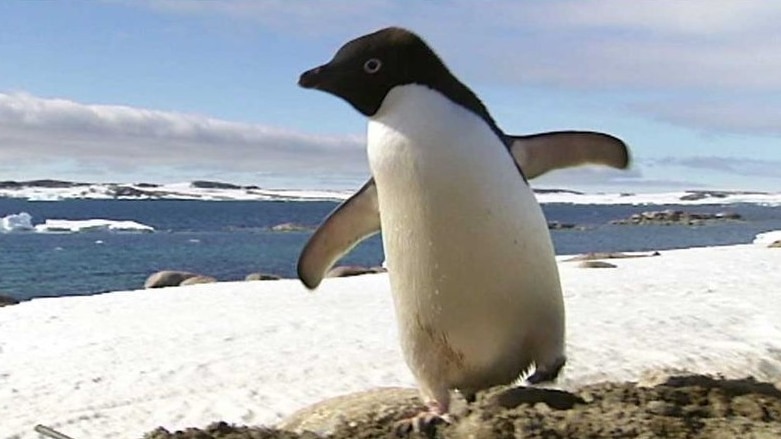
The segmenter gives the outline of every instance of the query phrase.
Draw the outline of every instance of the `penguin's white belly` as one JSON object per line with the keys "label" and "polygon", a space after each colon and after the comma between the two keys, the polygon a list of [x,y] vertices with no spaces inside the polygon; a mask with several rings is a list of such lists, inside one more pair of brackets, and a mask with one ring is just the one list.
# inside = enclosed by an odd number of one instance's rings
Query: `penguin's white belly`
{"label": "penguin's white belly", "polygon": [[368,149],[370,166],[377,185],[383,237],[403,351],[407,362],[423,387],[443,387],[475,390],[513,380],[533,363],[547,362],[563,352],[564,314],[557,268],[546,222],[530,188],[522,178],[504,145],[481,118],[425,86],[407,85],[392,89],[369,124]]}

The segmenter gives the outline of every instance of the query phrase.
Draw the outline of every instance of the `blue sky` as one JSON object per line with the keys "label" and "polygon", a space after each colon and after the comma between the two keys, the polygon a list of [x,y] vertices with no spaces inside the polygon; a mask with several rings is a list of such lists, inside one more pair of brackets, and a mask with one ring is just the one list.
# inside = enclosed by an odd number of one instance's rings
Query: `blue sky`
{"label": "blue sky", "polygon": [[556,172],[535,182],[536,186],[627,192],[703,189],[781,190],[781,57],[777,56],[781,35],[781,3],[773,1],[675,0],[602,0],[503,1],[260,0],[191,1],[187,0],[67,1],[0,1],[0,180],[54,178],[83,181],[164,182],[213,179],[271,187],[355,189],[369,176],[364,143],[366,120],[338,98],[295,86],[299,73],[327,61],[345,41],[388,25],[402,25],[422,35],[460,78],[478,93],[502,128],[510,134],[566,129],[602,130],[620,136],[630,144],[635,163],[628,173],[591,168]]}

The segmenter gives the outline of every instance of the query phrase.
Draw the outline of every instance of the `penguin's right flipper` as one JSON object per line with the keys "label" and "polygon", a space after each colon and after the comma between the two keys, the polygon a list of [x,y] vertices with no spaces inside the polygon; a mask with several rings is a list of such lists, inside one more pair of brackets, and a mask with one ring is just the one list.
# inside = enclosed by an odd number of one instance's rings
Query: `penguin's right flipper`
{"label": "penguin's right flipper", "polygon": [[380,231],[380,217],[376,185],[372,177],[361,189],[331,212],[310,238],[301,252],[298,262],[297,270],[298,276],[307,288],[315,289],[335,262],[360,242]]}

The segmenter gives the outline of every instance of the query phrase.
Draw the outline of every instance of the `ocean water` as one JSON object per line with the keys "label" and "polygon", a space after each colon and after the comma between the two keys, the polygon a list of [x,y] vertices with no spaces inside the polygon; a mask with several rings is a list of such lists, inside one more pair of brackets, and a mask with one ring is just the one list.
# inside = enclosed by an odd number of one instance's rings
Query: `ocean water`
{"label": "ocean water", "polygon": [[[31,214],[35,225],[47,219],[92,219],[131,220],[155,227],[155,234],[95,232],[61,234],[47,233],[0,233],[0,293],[21,299],[44,296],[83,295],[109,291],[141,288],[145,279],[154,272],[166,269],[185,270],[213,276],[220,280],[239,280],[254,271],[294,278],[297,256],[312,231],[290,232],[273,232],[271,226],[290,222],[315,227],[338,203],[327,201],[218,201],[160,200],[67,200],[52,202],[34,202],[17,199],[0,199],[0,217],[23,212]],[[639,251],[745,243],[751,242],[756,234],[771,230],[781,230],[781,208],[747,204],[695,206],[657,205],[649,206],[546,204],[543,208],[549,221],[578,224],[586,230],[553,230],[552,235],[557,254],[572,254],[596,251]],[[736,212],[745,217],[743,221],[714,223],[701,226],[632,226],[610,225],[608,221],[627,217],[634,213],[668,208],[696,212]],[[340,264],[379,265],[383,259],[381,239],[376,236],[356,247]]]}

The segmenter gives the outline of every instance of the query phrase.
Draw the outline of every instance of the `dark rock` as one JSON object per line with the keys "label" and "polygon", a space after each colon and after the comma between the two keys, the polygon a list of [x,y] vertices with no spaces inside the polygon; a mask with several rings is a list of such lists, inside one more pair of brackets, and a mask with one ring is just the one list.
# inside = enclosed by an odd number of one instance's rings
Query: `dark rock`
{"label": "dark rock", "polygon": [[56,188],[69,188],[83,186],[89,186],[88,183],[73,182],[57,180],[45,179],[35,180],[26,181],[22,182],[23,186],[28,187]]}
{"label": "dark rock", "polygon": [[142,183],[138,183],[134,184],[136,186],[142,188],[157,188],[161,186],[159,184],[140,182]]}
{"label": "dark rock", "polygon": [[8,306],[18,304],[19,300],[7,295],[0,294],[0,307]]}
{"label": "dark rock", "polygon": [[142,439],[323,439],[312,433],[305,433],[301,434],[283,431],[276,428],[236,426],[223,422],[217,422],[208,426],[204,429],[190,428],[180,431],[171,432],[162,427],[159,427],[153,431],[144,435]]}
{"label": "dark rock", "polygon": [[211,181],[197,180],[192,182],[191,182],[190,186],[194,188],[209,189],[242,189],[242,187],[237,185],[221,182],[215,181]]}
{"label": "dark rock", "polygon": [[164,270],[153,274],[148,277],[144,284],[144,288],[157,288],[178,286],[187,279],[195,277],[200,275],[191,272],[168,270]]}
{"label": "dark rock", "polygon": [[280,280],[281,277],[273,274],[257,273],[249,273],[245,278],[246,281],[257,281],[276,280]]}
{"label": "dark rock", "polygon": [[16,181],[0,181],[0,189],[20,189],[25,186],[20,183]]}
{"label": "dark rock", "polygon": [[613,264],[607,262],[596,260],[584,260],[579,263],[577,267],[584,268],[616,268],[617,266]]}
{"label": "dark rock", "polygon": [[90,185],[87,183],[83,183],[46,179],[42,179],[40,180],[31,180],[18,182],[16,181],[4,181],[0,182],[0,189],[19,189],[27,187],[50,188],[69,188]]}
{"label": "dark rock", "polygon": [[179,286],[183,286],[199,284],[212,283],[216,283],[217,279],[213,277],[209,276],[199,275],[195,275],[197,276],[189,277],[180,282]]}
{"label": "dark rock", "polygon": [[106,193],[111,196],[116,197],[132,197],[136,198],[141,197],[148,197],[156,195],[154,192],[147,191],[135,188],[130,186],[118,185],[109,185],[106,189]]}
{"label": "dark rock", "polygon": [[605,259],[616,259],[635,258],[659,256],[662,255],[657,251],[649,254],[629,254],[617,252],[593,252],[575,256],[564,261],[564,262],[577,261],[589,261]]}
{"label": "dark rock", "polygon": [[719,191],[697,190],[689,190],[682,196],[679,199],[683,201],[695,201],[710,198],[722,199],[732,195],[766,195],[768,192],[750,191]]}
{"label": "dark rock", "polygon": [[585,193],[577,191],[572,190],[562,189],[533,189],[533,192],[537,194],[563,193],[567,194],[582,195]]}
{"label": "dark rock", "polygon": [[548,224],[548,229],[551,230],[558,230],[575,229],[577,225],[568,223],[562,223],[558,221],[549,221]]}
{"label": "dark rock", "polygon": [[687,191],[686,195],[681,196],[679,199],[682,201],[695,201],[704,199],[709,198],[717,198],[722,199],[728,197],[729,193],[722,191]]}
{"label": "dark rock", "polygon": [[628,225],[645,225],[649,224],[666,225],[678,224],[683,225],[701,225],[708,221],[725,220],[741,220],[742,218],[740,214],[732,212],[706,213],[689,212],[668,209],[660,211],[647,211],[631,215],[629,218],[610,221],[611,224]]}

